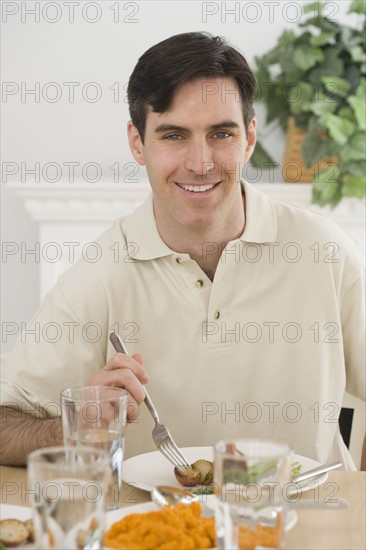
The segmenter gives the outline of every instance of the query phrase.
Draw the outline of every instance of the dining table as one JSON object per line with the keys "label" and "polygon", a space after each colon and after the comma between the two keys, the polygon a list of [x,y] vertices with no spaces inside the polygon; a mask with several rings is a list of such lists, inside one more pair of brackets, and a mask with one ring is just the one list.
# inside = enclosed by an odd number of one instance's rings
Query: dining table
{"label": "dining table", "polygon": [[[285,550],[366,550],[366,536],[365,532],[366,516],[365,502],[366,490],[366,472],[358,471],[337,471],[329,472],[327,481],[322,484],[314,484],[314,488],[291,499],[300,500],[306,498],[320,504],[326,502],[333,506],[340,498],[349,501],[349,506],[338,509],[325,509],[321,508],[305,509],[300,508],[296,509],[298,519],[294,527],[285,534]],[[0,466],[1,502],[5,504],[29,506],[29,492],[27,488],[27,468],[17,467]],[[150,493],[135,486],[124,483],[122,489],[120,501],[121,508],[150,501]]]}

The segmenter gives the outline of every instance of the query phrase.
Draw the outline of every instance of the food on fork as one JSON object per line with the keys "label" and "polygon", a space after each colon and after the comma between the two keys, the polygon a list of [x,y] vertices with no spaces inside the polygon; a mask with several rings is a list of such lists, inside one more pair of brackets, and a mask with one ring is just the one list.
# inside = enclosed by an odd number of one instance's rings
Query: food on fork
{"label": "food on fork", "polygon": [[189,505],[179,504],[173,507],[168,506],[158,511],[137,514],[130,514],[112,525],[105,535],[104,544],[108,548],[135,550],[164,549],[178,549],[192,548],[199,549],[215,547],[215,533],[214,518],[201,518],[201,504],[197,501]]}
{"label": "food on fork", "polygon": [[203,485],[211,485],[213,480],[213,464],[211,461],[200,459],[193,463],[191,468],[184,471],[180,471],[175,466],[174,473],[176,478],[178,482],[187,487],[193,487],[200,484]]}

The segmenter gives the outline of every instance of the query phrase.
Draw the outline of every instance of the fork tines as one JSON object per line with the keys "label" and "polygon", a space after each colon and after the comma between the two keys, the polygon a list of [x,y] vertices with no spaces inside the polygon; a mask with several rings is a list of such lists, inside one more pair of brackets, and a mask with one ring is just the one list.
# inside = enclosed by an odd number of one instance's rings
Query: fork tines
{"label": "fork tines", "polygon": [[162,454],[175,466],[181,471],[185,471],[186,469],[191,468],[191,464],[187,460],[181,452],[173,439],[168,429],[163,425],[161,424],[153,430],[153,438],[156,445]]}
{"label": "fork tines", "polygon": [[173,441],[168,440],[161,444],[159,449],[166,457],[173,464],[181,471],[185,471],[186,469],[191,468],[191,466],[181,453],[178,448]]}

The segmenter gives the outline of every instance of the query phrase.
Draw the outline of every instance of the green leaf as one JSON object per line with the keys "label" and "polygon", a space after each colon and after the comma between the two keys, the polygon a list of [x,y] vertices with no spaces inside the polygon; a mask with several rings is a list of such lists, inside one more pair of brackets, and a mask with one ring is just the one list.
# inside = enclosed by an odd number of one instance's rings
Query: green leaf
{"label": "green leaf", "polygon": [[267,85],[271,80],[270,74],[267,66],[256,58],[255,59],[257,68],[255,74],[256,79],[257,83],[257,88],[256,101],[266,101],[268,98],[268,87]]}
{"label": "green leaf", "polygon": [[353,0],[351,4],[349,9],[349,13],[353,13],[352,12],[356,13],[365,14],[366,12],[366,5],[365,0]]}
{"label": "green leaf", "polygon": [[356,62],[365,62],[366,60],[366,53],[362,47],[358,45],[356,45],[349,49],[351,54],[352,60]]}
{"label": "green leaf", "polygon": [[331,113],[327,113],[323,118],[322,116],[322,121],[327,129],[328,129],[331,136],[338,144],[342,145],[346,143],[348,137],[352,135],[355,130],[355,125],[347,119],[343,119]]}
{"label": "green leaf", "polygon": [[278,40],[278,45],[279,45],[285,48],[289,45],[293,44],[294,41],[296,37],[295,33],[293,31],[285,30],[280,36]]}
{"label": "green leaf", "polygon": [[295,48],[293,56],[294,62],[297,67],[305,72],[315,66],[319,62],[323,61],[324,57],[323,51],[319,48],[312,47],[310,48],[306,48],[302,47]]}
{"label": "green leaf", "polygon": [[340,190],[337,191],[331,199],[325,198],[322,196],[322,192],[318,190],[313,186],[312,189],[312,202],[321,206],[326,206],[330,205],[333,209],[341,201],[342,197]]}
{"label": "green leaf", "polygon": [[335,76],[344,77],[344,62],[339,57],[340,51],[336,48],[332,47],[328,47],[323,50],[324,54],[324,60],[318,65],[310,71],[308,77],[310,81],[317,85],[322,77],[327,76]]}
{"label": "green leaf", "polygon": [[278,120],[282,128],[286,129],[287,119],[290,113],[290,109],[288,103],[283,96],[276,93],[271,99],[267,101],[266,105],[267,109],[267,113],[266,122],[269,123],[274,120]]}
{"label": "green leaf", "polygon": [[347,64],[346,64],[344,73],[344,77],[351,85],[350,95],[351,95],[355,94],[360,83],[361,77],[361,68],[360,66],[353,63],[351,65]]}
{"label": "green leaf", "polygon": [[329,43],[331,39],[335,37],[335,32],[322,32],[318,35],[315,35],[310,38],[310,44],[315,47],[324,45],[325,44]]}
{"label": "green leaf", "polygon": [[319,117],[321,117],[329,112],[334,112],[338,106],[338,102],[334,99],[327,96],[321,92],[316,95],[312,104],[311,105],[310,109],[313,113]]}
{"label": "green leaf", "polygon": [[346,174],[343,178],[343,183],[341,191],[343,196],[350,196],[359,198],[363,198],[366,194],[366,180],[365,176],[353,175]]}
{"label": "green leaf", "polygon": [[350,104],[354,111],[355,115],[359,128],[365,130],[366,128],[366,106],[365,101],[358,97],[354,96],[350,96],[348,99],[349,104]]}
{"label": "green leaf", "polygon": [[366,93],[366,79],[362,78],[359,86],[356,91],[355,95],[348,97],[347,101],[351,106],[354,112],[358,125],[360,129],[365,130],[366,128],[366,105],[365,101]]}
{"label": "green leaf", "polygon": [[366,160],[361,160],[357,161],[352,161],[345,163],[342,162],[342,168],[341,166],[342,173],[347,173],[351,175],[356,175],[360,176],[365,177],[366,173]]}
{"label": "green leaf", "polygon": [[290,110],[292,114],[300,114],[298,113],[309,111],[313,100],[313,95],[314,95],[312,86],[305,82],[299,82],[291,86],[288,92],[288,99],[290,106]]}
{"label": "green leaf", "polygon": [[309,122],[308,131],[306,135],[302,144],[301,151],[305,164],[308,168],[312,166],[315,162],[322,160],[328,155],[327,142],[321,135],[322,128],[319,125],[316,117],[312,117]]}
{"label": "green leaf", "polygon": [[350,27],[346,27],[346,26],[341,29],[340,36],[341,41],[345,48],[347,49],[351,43],[354,32]]}
{"label": "green leaf", "polygon": [[337,115],[352,122],[353,124],[357,125],[357,121],[355,115],[353,111],[349,106],[345,106],[338,110]]}
{"label": "green leaf", "polygon": [[269,66],[275,65],[279,63],[279,60],[281,57],[283,49],[281,46],[277,46],[270,51],[265,54],[261,59],[262,62]]}
{"label": "green leaf", "polygon": [[330,203],[334,206],[338,203],[341,197],[339,177],[339,170],[333,163],[319,172],[315,172],[313,175],[313,201],[322,205]]}
{"label": "green leaf", "polygon": [[283,77],[287,82],[295,82],[301,79],[303,75],[303,71],[295,64],[294,59],[293,48],[289,47],[284,51],[280,61]]}
{"label": "green leaf", "polygon": [[357,132],[352,138],[349,143],[342,147],[339,153],[343,164],[352,160],[364,160],[366,157],[366,137],[364,132]]}
{"label": "green leaf", "polygon": [[332,32],[337,33],[339,30],[339,23],[331,20],[323,16],[325,15],[320,14],[314,9],[314,15],[310,18],[306,20],[299,23],[300,28],[312,27],[311,26],[318,28],[323,32]]}
{"label": "green leaf", "polygon": [[264,148],[261,143],[257,141],[254,151],[250,159],[250,163],[257,168],[267,168],[271,166],[278,166],[278,163],[276,163]]}
{"label": "green leaf", "polygon": [[336,95],[341,97],[345,97],[348,91],[350,90],[351,86],[349,82],[343,78],[335,76],[323,76],[321,79],[322,84],[324,85],[327,92],[333,95]]}

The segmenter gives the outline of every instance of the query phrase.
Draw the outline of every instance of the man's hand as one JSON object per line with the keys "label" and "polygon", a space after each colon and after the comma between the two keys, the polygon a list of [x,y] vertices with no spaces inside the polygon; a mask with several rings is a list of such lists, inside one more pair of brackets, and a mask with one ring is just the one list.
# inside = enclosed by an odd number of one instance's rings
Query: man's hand
{"label": "man's hand", "polygon": [[[39,448],[50,446],[63,445],[63,438],[61,418],[49,419],[38,419],[15,408],[0,407],[1,415],[0,422],[1,438],[0,464],[5,465],[22,466],[26,464],[27,456],[30,452]],[[128,356],[117,352],[102,370],[91,378],[90,384],[112,386],[124,388],[129,392],[128,421],[132,422],[137,419],[139,413],[138,407],[145,397],[143,385],[150,380],[146,370],[142,367],[143,357],[139,354]]]}
{"label": "man's hand", "polygon": [[143,362],[143,357],[137,353],[131,356],[128,356],[122,353],[116,353],[102,370],[93,376],[90,381],[90,385],[100,385],[124,388],[129,392],[128,415],[128,421],[132,422],[137,419],[139,412],[139,406],[145,398],[145,394],[143,384],[149,382],[149,377],[146,371],[142,366]]}

